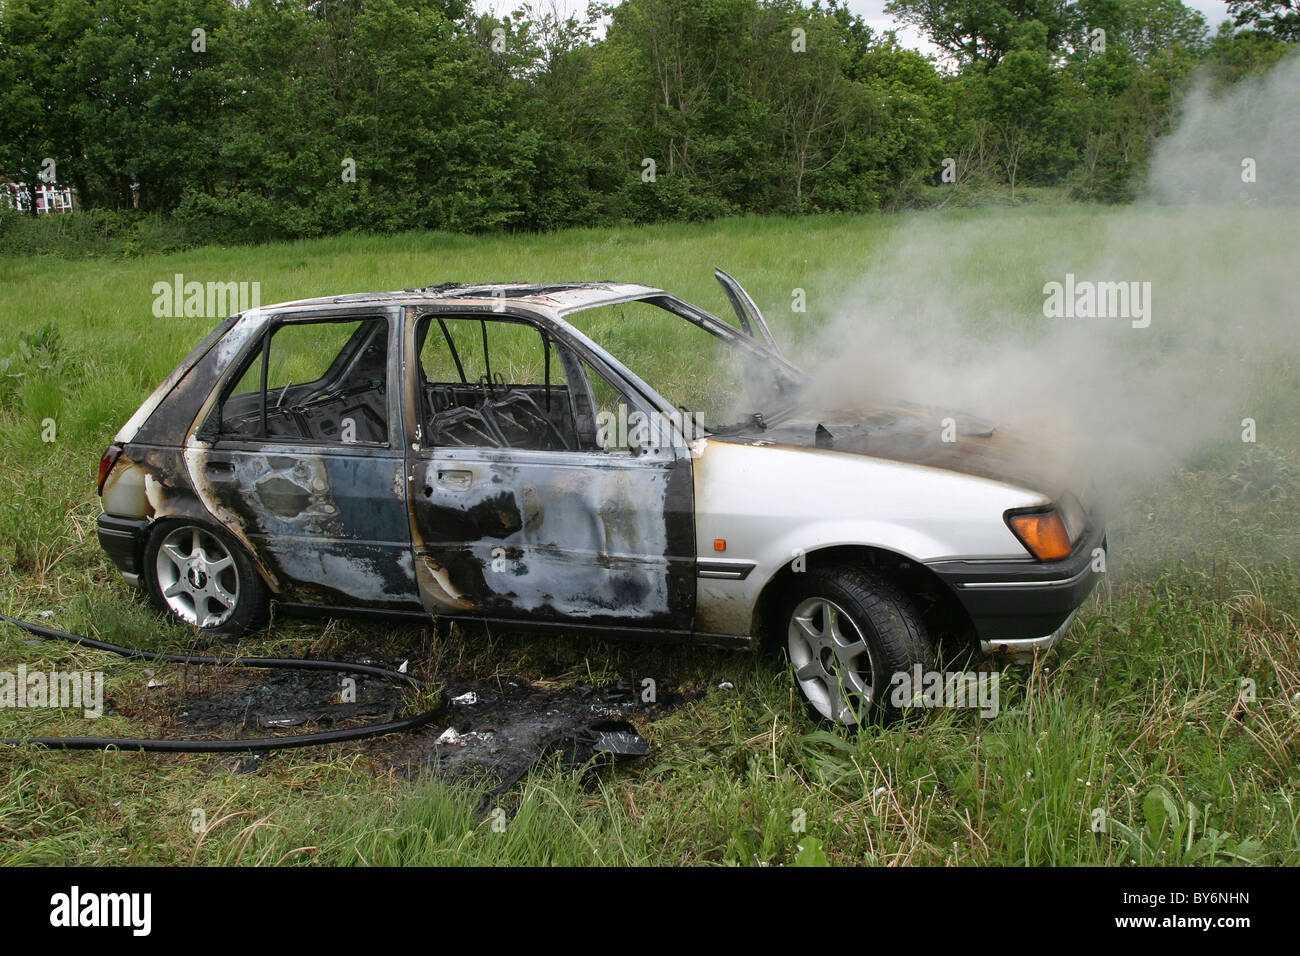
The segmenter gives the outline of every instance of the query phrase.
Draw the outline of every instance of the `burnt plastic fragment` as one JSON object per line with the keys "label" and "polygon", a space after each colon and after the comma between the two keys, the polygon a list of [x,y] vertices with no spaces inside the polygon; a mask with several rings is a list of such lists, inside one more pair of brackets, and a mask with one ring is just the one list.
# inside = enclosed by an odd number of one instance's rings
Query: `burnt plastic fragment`
{"label": "burnt plastic fragment", "polygon": [[600,721],[580,730],[574,734],[574,741],[581,746],[588,748],[594,753],[606,753],[618,756],[646,756],[650,751],[649,744],[628,721]]}

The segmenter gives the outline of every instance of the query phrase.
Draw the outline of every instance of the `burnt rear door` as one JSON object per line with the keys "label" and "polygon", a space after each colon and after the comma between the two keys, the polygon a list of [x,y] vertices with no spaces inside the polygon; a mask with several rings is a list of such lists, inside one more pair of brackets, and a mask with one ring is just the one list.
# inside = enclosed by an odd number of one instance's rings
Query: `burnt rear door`
{"label": "burnt rear door", "polygon": [[412,323],[410,344],[419,361],[408,363],[408,414],[415,418],[408,455],[411,514],[417,573],[426,607],[433,613],[491,619],[669,630],[689,630],[694,616],[694,540],[691,461],[688,449],[672,442],[627,444],[628,422],[647,409],[610,384],[611,370],[598,371],[577,352],[526,317],[485,313],[425,316]]}
{"label": "burnt rear door", "polygon": [[348,314],[330,310],[317,313],[298,312],[272,323],[233,377],[205,430],[212,441],[210,450],[197,452],[190,468],[207,507],[249,546],[255,557],[280,584],[282,600],[343,608],[419,610],[406,501],[405,460],[401,444],[400,403],[388,383],[395,377],[396,358],[388,344],[397,338],[397,309]]}

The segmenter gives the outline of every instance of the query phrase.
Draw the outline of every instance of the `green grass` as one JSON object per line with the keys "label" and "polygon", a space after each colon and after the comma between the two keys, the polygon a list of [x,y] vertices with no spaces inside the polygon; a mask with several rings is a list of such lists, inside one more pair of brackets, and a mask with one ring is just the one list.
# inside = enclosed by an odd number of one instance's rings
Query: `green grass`
{"label": "green grass", "polygon": [[[757,654],[619,644],[577,637],[434,633],[415,626],[277,619],[252,649],[264,654],[412,654],[419,674],[443,667],[562,683],[647,677],[698,693],[698,699],[648,728],[652,756],[599,774],[543,764],[501,801],[506,818],[475,815],[478,793],[437,783],[411,784],[363,746],[278,753],[247,774],[239,757],[4,751],[0,755],[0,860],[10,863],[787,864],[815,837],[831,864],[1300,864],[1300,590],[1295,569],[1300,533],[1295,494],[1300,398],[1291,342],[1240,370],[1270,437],[1250,459],[1230,435],[1134,489],[1112,521],[1113,576],[1085,606],[1064,647],[1039,669],[1011,668],[1002,679],[1001,713],[986,721],[967,711],[939,711],[900,726],[847,735],[810,721],[779,662]],[[659,285],[726,317],[731,315],[710,268],[721,265],[748,287],[785,343],[806,347],[860,278],[893,266],[897,249],[926,235],[943,237],[932,283],[939,290],[968,289],[958,315],[933,315],[898,294],[865,311],[881,320],[983,333],[1041,334],[1041,276],[1102,258],[1133,211],[1038,205],[1010,211],[956,211],[898,216],[762,219],[484,238],[444,235],[353,237],[251,248],[213,248],[126,260],[0,258],[0,486],[0,609],[23,618],[54,609],[53,625],[136,647],[182,649],[190,635],[159,621],[120,579],[95,544],[94,466],[113,433],[213,322],[152,317],[152,286],[180,271],[188,280],[259,280],[262,301],[460,281],[610,278]],[[105,670],[116,712],[93,725],[98,735],[175,733],[170,702],[211,675],[155,664],[164,688],[147,688],[146,667],[91,650],[29,643],[27,635],[0,628],[0,670],[59,666]],[[0,736],[87,733],[85,722],[55,711],[0,710]],[[1227,216],[1204,230],[1226,260],[1243,225],[1269,236],[1288,223],[1257,213],[1254,221]],[[645,361],[675,362],[669,345],[630,341]],[[791,312],[794,288],[805,289],[808,311]],[[1176,214],[1155,209],[1142,221],[1177,222]],[[1156,347],[1177,344],[1177,327],[1164,329]]]}

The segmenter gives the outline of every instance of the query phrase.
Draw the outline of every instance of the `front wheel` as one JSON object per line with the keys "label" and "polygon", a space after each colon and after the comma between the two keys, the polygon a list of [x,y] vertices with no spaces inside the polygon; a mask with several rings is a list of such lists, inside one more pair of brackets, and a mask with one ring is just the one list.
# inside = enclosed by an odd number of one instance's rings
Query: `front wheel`
{"label": "front wheel", "polygon": [[239,637],[265,622],[269,598],[266,587],[242,550],[223,532],[189,521],[169,521],[159,525],[150,537],[145,554],[145,565],[151,597],[158,608],[178,621],[219,637]]}
{"label": "front wheel", "polygon": [[857,726],[869,720],[889,720],[898,717],[902,710],[889,698],[894,673],[909,672],[919,663],[924,671],[934,667],[935,652],[913,603],[893,581],[867,568],[846,565],[811,569],[803,573],[785,605],[786,648],[795,678],[811,709],[823,718],[848,726]]}

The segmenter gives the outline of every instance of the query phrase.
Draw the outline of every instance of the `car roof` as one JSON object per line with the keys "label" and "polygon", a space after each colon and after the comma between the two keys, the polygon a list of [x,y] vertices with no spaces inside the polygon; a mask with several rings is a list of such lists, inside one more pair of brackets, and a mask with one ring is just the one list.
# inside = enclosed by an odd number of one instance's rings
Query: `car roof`
{"label": "car roof", "polygon": [[514,303],[528,305],[552,311],[562,315],[600,306],[666,294],[664,290],[644,285],[601,280],[592,282],[527,283],[521,282],[491,283],[445,283],[440,285],[389,292],[349,294],[290,301],[259,307],[263,313],[303,307],[337,305],[394,305],[411,306],[444,304],[452,301],[477,304],[498,302],[504,297]]}

